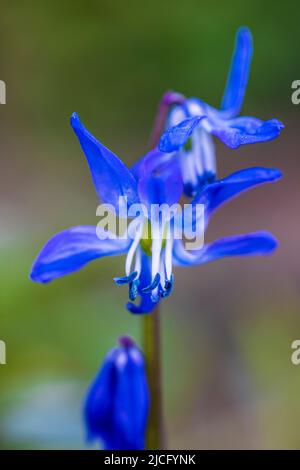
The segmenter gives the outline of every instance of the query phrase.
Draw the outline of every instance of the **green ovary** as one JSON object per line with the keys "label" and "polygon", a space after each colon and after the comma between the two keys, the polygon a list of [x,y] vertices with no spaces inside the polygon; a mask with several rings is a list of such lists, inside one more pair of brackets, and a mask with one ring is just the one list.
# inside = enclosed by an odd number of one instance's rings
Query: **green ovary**
{"label": "green ovary", "polygon": [[184,146],[184,150],[189,151],[192,149],[192,139],[190,136],[189,138]]}
{"label": "green ovary", "polygon": [[[140,241],[140,245],[144,252],[147,256],[151,256],[152,254],[152,248],[151,227],[151,223],[148,219],[144,224],[142,237]],[[165,227],[164,229],[162,245],[162,249],[165,248],[166,242],[167,232],[167,228]]]}

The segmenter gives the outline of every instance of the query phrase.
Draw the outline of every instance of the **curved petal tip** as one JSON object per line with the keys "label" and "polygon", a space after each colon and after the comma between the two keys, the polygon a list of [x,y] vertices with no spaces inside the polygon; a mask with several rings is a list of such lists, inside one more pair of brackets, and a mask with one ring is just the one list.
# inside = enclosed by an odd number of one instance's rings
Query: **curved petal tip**
{"label": "curved petal tip", "polygon": [[70,118],[70,122],[71,126],[74,130],[80,128],[82,125],[79,116],[76,112],[73,112]]}

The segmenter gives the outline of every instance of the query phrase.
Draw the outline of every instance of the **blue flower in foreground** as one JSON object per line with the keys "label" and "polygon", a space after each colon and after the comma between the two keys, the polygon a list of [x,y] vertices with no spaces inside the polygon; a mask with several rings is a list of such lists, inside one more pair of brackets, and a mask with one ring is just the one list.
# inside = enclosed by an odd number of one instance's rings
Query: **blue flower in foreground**
{"label": "blue flower in foreground", "polygon": [[[172,266],[174,261],[177,265],[194,265],[206,263],[227,256],[236,256],[259,255],[271,252],[276,246],[276,242],[272,235],[262,232],[221,239],[192,252],[185,250],[184,242],[174,237],[177,224],[177,215],[159,213],[156,220],[151,213],[151,222],[145,214],[138,214],[129,224],[127,234],[132,231],[134,236],[108,238],[108,233],[98,227],[92,226],[78,226],[62,231],[51,238],[41,251],[33,265],[31,275],[33,281],[45,283],[78,270],[92,260],[106,256],[126,254],[125,277],[114,278],[118,285],[128,284],[130,301],[126,307],[133,313],[146,313],[151,311],[161,298],[168,296],[172,292],[173,281]],[[97,194],[101,200],[112,205],[118,210],[119,196],[126,197],[128,207],[132,208],[139,202],[150,208],[153,204],[171,206],[179,201],[182,193],[182,182],[178,160],[171,154],[163,154],[156,150],[152,151],[130,171],[121,160],[91,135],[80,121],[75,113],[71,119],[71,124],[79,140],[88,162]],[[261,184],[278,180],[282,174],[276,169],[250,168],[235,173],[221,180],[206,186],[196,197],[192,203],[192,211],[183,210],[183,219],[185,219],[185,231],[193,231],[197,223],[197,204],[204,204],[205,228],[214,211],[224,203],[246,190]],[[141,301],[139,305],[132,303],[139,294]]]}
{"label": "blue flower in foreground", "polygon": [[145,446],[145,436],[149,406],[149,395],[143,355],[130,337],[121,337],[119,346],[111,350],[107,355],[99,372],[88,391],[85,402],[84,411],[88,440],[102,440],[105,450],[143,450]]}
{"label": "blue flower in foreground", "polygon": [[272,140],[280,134],[283,124],[276,119],[264,121],[254,117],[238,117],[243,101],[247,85],[252,54],[252,37],[250,31],[243,27],[238,30],[236,37],[236,43],[220,110],[214,108],[196,98],[187,99],[182,105],[178,105],[171,110],[167,123],[168,128],[161,138],[159,146],[160,150],[164,152],[178,151],[185,191],[188,196],[192,196],[203,184],[214,180],[216,173],[216,162],[214,144],[212,136],[216,136],[229,147],[235,149],[242,145]]}

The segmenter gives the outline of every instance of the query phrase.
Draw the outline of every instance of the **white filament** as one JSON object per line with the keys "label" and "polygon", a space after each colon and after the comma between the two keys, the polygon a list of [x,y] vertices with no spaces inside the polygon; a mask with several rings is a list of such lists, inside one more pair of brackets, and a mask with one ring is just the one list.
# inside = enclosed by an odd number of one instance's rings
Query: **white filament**
{"label": "white filament", "polygon": [[194,157],[194,161],[195,171],[198,176],[202,176],[205,170],[205,164],[202,157],[203,150],[202,149],[201,134],[202,130],[197,128],[194,132],[193,141],[192,141]]}
{"label": "white filament", "polygon": [[162,246],[162,238],[163,237],[159,236],[157,237],[153,237],[152,240],[152,264],[151,268],[152,276],[152,282],[159,271]]}
{"label": "white filament", "polygon": [[186,119],[187,119],[188,116],[187,116],[185,111],[184,110],[181,106],[176,106],[171,110],[169,114],[168,119],[167,127],[172,127],[177,125]]}
{"label": "white filament", "polygon": [[[143,228],[145,220],[143,219],[139,221],[139,223],[135,229],[135,236],[133,242],[130,247],[126,258],[125,269],[126,275],[129,276],[131,271],[132,262],[139,244],[142,237],[143,232]],[[128,230],[129,232],[129,228],[128,226]],[[132,230],[132,225],[131,228]]]}
{"label": "white filament", "polygon": [[213,140],[210,134],[205,131],[205,130],[200,128],[199,131],[201,143],[201,151],[203,162],[204,167],[206,171],[215,174],[216,172],[216,163],[215,150]]}
{"label": "white filament", "polygon": [[195,171],[195,159],[193,153],[193,152],[184,150],[180,152],[180,162],[183,181],[186,185],[186,183],[190,183],[193,187],[197,184],[197,175]]}
{"label": "white filament", "polygon": [[137,278],[138,278],[141,272],[142,254],[141,248],[139,245],[136,251],[135,260],[135,262],[134,271],[137,272]]}
{"label": "white filament", "polygon": [[171,225],[169,222],[168,226],[166,238],[165,257],[165,269],[167,280],[170,280],[172,273],[172,260],[173,240],[173,233],[171,229]]}
{"label": "white filament", "polygon": [[161,259],[160,264],[159,275],[160,273],[160,283],[162,287],[163,288],[165,284],[166,277],[165,270],[165,265],[163,259]]}

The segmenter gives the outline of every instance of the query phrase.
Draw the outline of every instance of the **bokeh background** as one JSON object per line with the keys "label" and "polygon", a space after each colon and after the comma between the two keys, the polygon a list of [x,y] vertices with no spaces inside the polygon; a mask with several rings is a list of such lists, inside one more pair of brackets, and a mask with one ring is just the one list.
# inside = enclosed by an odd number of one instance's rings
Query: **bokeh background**
{"label": "bokeh background", "polygon": [[280,248],[272,257],[225,260],[198,268],[177,270],[174,294],[162,304],[164,393],[169,449],[232,448],[300,448],[300,368],[291,364],[291,342],[300,338],[299,187],[299,108],[291,103],[291,82],[300,78],[299,51],[299,2],[288,0],[281,2],[255,0],[218,2],[191,1],[88,0],[14,1],[2,0],[0,19],[0,78],[7,83],[7,104],[0,106],[1,133],[0,214],[0,336],[7,343],[7,365],[0,367],[0,447],[7,449],[86,448],[81,417],[81,403],[87,386],[96,372],[107,350],[114,345],[118,336],[127,333],[140,340],[140,319],[125,312],[126,289],[115,287],[111,277],[122,274],[123,260],[118,258],[94,262],[80,272],[45,286],[30,282],[27,274],[38,251],[51,235],[70,226],[97,222],[95,212],[97,201],[85,160],[69,124],[69,115],[76,110],[92,132],[129,164],[146,151],[156,106],[163,91],[171,88],[190,96],[198,96],[215,106],[219,104],[225,83],[236,29],[241,25],[250,26],[254,37],[254,56],[243,113],[266,119],[276,117],[287,125],[279,140],[234,151],[217,144],[220,177],[245,167],[259,165],[281,168],[284,174],[282,182],[250,191],[215,214],[205,241],[228,235],[263,229],[272,231],[280,240]]}

